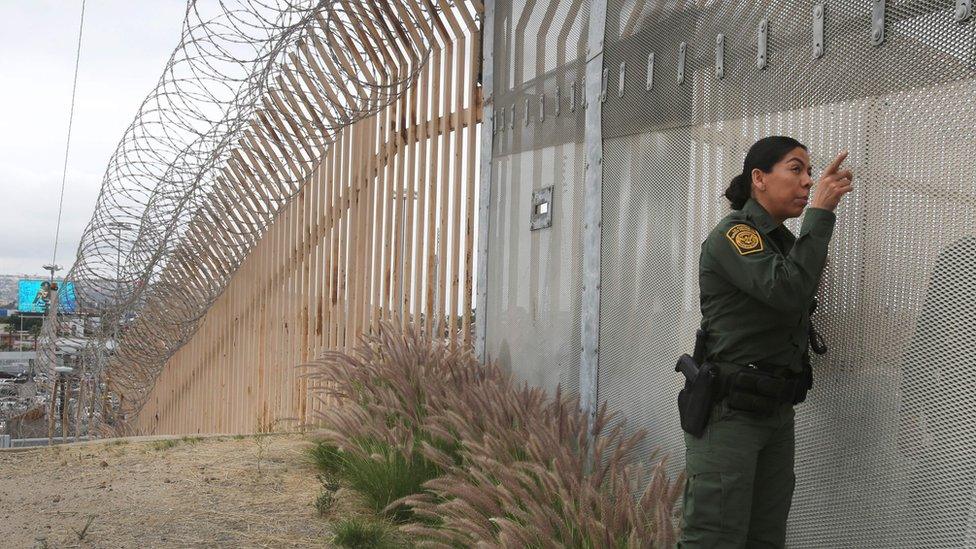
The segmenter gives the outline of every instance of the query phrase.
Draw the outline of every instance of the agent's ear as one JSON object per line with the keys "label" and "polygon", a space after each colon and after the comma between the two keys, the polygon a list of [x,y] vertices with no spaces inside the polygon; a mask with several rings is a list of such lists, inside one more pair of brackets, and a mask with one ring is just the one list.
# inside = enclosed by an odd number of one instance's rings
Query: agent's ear
{"label": "agent's ear", "polygon": [[755,190],[760,191],[766,191],[766,184],[764,180],[765,173],[759,168],[754,168],[751,173],[752,179],[752,185]]}

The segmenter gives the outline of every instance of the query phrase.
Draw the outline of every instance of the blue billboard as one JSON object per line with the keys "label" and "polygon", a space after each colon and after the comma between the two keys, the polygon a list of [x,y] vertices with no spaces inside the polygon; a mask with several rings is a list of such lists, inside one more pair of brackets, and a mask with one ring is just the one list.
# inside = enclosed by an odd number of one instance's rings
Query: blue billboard
{"label": "blue billboard", "polygon": [[[28,279],[20,279],[18,286],[18,311],[22,313],[42,313],[46,312],[49,299],[50,282],[46,280]],[[58,281],[59,312],[71,314],[76,312],[77,304],[74,283]]]}

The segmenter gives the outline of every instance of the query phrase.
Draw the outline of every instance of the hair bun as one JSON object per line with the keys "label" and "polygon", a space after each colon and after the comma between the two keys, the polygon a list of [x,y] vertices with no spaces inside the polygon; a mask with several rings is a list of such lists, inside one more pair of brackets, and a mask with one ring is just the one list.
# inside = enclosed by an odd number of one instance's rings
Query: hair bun
{"label": "hair bun", "polygon": [[751,184],[744,174],[739,174],[732,179],[724,195],[730,202],[732,209],[737,210],[742,208],[751,195]]}

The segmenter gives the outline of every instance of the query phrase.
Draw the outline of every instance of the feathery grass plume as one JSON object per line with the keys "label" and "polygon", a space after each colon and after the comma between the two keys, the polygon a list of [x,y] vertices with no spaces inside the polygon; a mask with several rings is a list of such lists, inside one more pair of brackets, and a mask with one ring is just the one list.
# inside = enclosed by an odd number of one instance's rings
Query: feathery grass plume
{"label": "feathery grass plume", "polygon": [[468,349],[450,349],[446,341],[428,338],[418,330],[405,333],[385,322],[378,333],[363,337],[354,353],[329,352],[305,367],[321,389],[318,397],[331,404],[320,415],[326,427],[321,438],[341,451],[345,462],[378,459],[370,446],[379,444],[408,463],[427,463],[430,477],[421,488],[389,504],[386,509],[411,509],[413,518],[399,528],[422,538],[431,546],[536,547],[666,547],[675,542],[675,505],[683,484],[683,476],[673,482],[666,476],[664,459],[649,467],[632,462],[633,450],[644,435],[642,431],[628,436],[603,404],[590,421],[580,409],[578,398],[565,395],[559,388],[552,397],[539,388],[518,384],[495,363],[482,365]]}

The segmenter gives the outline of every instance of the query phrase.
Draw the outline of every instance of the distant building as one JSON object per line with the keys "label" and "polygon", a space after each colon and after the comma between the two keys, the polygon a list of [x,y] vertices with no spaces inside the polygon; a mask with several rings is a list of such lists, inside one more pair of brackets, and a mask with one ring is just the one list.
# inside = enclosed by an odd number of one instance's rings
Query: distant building
{"label": "distant building", "polygon": [[84,319],[80,317],[68,317],[66,316],[61,319],[58,324],[59,336],[78,337],[82,337],[85,335],[84,324]]}
{"label": "distant building", "polygon": [[8,379],[25,378],[34,366],[37,356],[37,352],[0,352],[0,379],[4,378]]}
{"label": "distant building", "polygon": [[11,331],[4,331],[0,328],[0,349],[13,349],[14,346],[17,340],[17,336]]}

